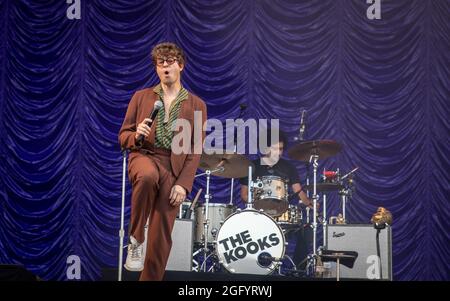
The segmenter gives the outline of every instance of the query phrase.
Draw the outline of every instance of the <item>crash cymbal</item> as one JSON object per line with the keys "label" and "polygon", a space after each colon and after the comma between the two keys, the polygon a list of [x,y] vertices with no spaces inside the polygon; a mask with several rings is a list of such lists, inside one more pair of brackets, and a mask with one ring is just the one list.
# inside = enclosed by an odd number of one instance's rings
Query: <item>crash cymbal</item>
{"label": "crash cymbal", "polygon": [[[337,191],[343,188],[343,185],[339,183],[317,183],[317,191]],[[302,187],[305,190],[313,191],[313,184],[309,184]]]}
{"label": "crash cymbal", "polygon": [[288,152],[289,157],[296,160],[305,161],[309,161],[312,154],[313,155],[318,155],[320,160],[334,155],[338,153],[341,149],[341,145],[333,140],[315,140],[313,141],[306,141],[298,143],[289,149]]}
{"label": "crash cymbal", "polygon": [[226,153],[222,154],[218,153],[207,154],[214,151],[208,151],[208,153],[203,153],[200,160],[199,168],[203,170],[213,170],[220,167],[224,167],[223,171],[214,172],[213,175],[226,178],[240,178],[248,176],[248,168],[250,165],[253,166],[253,163],[243,155],[235,153]]}

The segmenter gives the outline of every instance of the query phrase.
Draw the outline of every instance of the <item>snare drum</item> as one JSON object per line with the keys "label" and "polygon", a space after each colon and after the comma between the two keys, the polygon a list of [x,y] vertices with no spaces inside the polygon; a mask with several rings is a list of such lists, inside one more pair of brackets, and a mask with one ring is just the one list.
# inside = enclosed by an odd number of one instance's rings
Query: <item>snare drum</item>
{"label": "snare drum", "polygon": [[270,274],[276,269],[279,264],[279,259],[283,258],[285,251],[285,239],[282,230],[270,216],[264,213],[251,209],[248,209],[234,213],[228,217],[223,224],[218,233],[216,245],[216,250],[219,261],[229,272],[234,273],[256,274],[263,275]]}
{"label": "snare drum", "polygon": [[288,198],[288,186],[286,182],[280,177],[276,176],[265,176],[261,178],[263,188],[255,192],[254,208],[258,210],[263,210],[267,214],[273,217],[277,217],[283,214],[287,210],[289,205]]}
{"label": "snare drum", "polygon": [[[213,243],[217,234],[217,232],[227,217],[237,210],[236,209],[235,206],[227,204],[219,203],[209,203],[208,217],[209,221],[208,232],[208,242]],[[194,240],[195,243],[204,243],[204,223],[206,219],[206,204],[200,204],[195,210],[195,217],[196,221]]]}

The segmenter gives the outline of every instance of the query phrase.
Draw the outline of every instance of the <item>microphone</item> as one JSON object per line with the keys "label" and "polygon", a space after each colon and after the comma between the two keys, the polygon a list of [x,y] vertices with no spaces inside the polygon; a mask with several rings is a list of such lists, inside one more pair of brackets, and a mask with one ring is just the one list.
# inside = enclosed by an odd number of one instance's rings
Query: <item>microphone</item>
{"label": "microphone", "polygon": [[[146,122],[147,126],[151,127],[156,116],[159,111],[163,106],[163,105],[162,101],[159,100],[154,103],[154,107],[149,117],[151,120],[150,122]],[[136,142],[137,145],[140,146],[142,145],[144,139],[144,135],[139,135]]]}
{"label": "microphone", "polygon": [[300,126],[299,133],[299,140],[302,141],[304,140],[303,136],[305,131],[306,123],[305,125],[304,119],[306,111],[307,110],[303,110],[301,116]]}
{"label": "microphone", "polygon": [[243,112],[244,112],[247,107],[247,104],[243,103],[245,104],[240,104],[240,113],[238,118],[242,117]]}
{"label": "microphone", "polygon": [[[247,106],[247,104],[243,103],[244,104],[240,104],[240,112],[238,117],[237,118],[237,119],[241,119],[245,110],[246,110]],[[232,151],[236,151],[237,139],[237,131],[236,127],[232,130],[234,130],[233,134],[234,150]]]}

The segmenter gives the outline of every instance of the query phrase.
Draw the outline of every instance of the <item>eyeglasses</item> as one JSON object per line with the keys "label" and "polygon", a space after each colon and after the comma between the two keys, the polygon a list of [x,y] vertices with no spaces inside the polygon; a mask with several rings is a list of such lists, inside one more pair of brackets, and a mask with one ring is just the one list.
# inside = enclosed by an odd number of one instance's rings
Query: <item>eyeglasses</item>
{"label": "eyeglasses", "polygon": [[175,63],[175,61],[179,61],[178,60],[177,58],[170,57],[168,58],[157,58],[156,60],[156,64],[159,66],[163,66],[165,61],[169,65],[171,65]]}

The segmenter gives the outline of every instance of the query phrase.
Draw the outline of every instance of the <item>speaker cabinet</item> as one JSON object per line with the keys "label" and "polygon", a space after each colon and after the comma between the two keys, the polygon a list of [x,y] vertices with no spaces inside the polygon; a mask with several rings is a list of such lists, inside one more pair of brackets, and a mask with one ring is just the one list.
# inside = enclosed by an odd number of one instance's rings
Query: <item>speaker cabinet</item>
{"label": "speaker cabinet", "polygon": [[[377,231],[372,224],[349,224],[345,225],[328,225],[326,233],[326,249],[340,251],[354,251],[359,254],[352,269],[340,264],[340,277],[344,278],[367,279],[376,280],[374,279],[392,280],[392,240],[391,227],[387,226],[385,229],[381,229],[379,235],[379,243],[381,262],[381,270],[380,267],[380,261],[377,255]],[[328,267],[329,277],[336,277],[336,262],[323,263]]]}
{"label": "speaker cabinet", "polygon": [[190,219],[180,219],[176,218],[174,226],[172,233],[172,247],[166,267],[166,270],[177,271],[192,271],[193,240],[194,226],[194,221]]}

